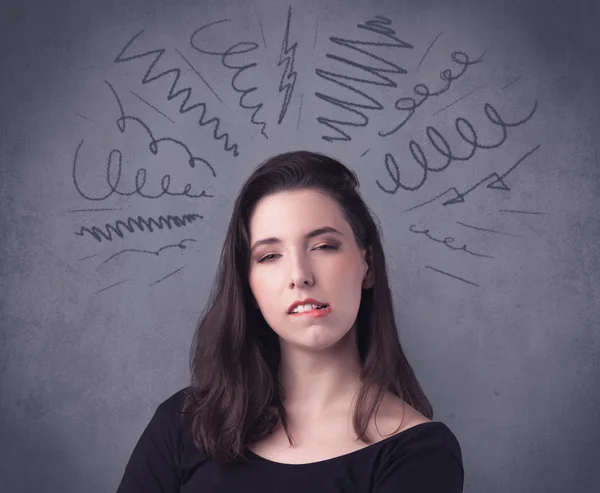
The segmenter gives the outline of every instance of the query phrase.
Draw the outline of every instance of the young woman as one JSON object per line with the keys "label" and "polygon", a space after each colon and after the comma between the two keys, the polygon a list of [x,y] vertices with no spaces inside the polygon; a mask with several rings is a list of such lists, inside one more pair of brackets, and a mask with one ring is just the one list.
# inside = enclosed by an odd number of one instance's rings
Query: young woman
{"label": "young woman", "polygon": [[194,337],[191,362],[192,383],[160,404],[131,454],[117,493],[271,493],[369,493],[461,493],[464,475],[460,445],[451,430],[441,422],[432,421],[433,410],[403,352],[396,326],[379,230],[360,194],[356,174],[335,159],[319,154],[301,151],[277,155],[256,168],[237,196],[222,252],[214,288]]}

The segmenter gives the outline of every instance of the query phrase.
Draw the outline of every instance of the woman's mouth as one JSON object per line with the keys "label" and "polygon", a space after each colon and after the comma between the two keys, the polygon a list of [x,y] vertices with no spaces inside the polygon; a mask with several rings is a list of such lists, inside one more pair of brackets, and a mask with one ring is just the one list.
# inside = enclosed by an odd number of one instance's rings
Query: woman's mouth
{"label": "woman's mouth", "polygon": [[323,317],[327,315],[331,312],[331,307],[328,305],[324,305],[324,306],[301,311],[291,311],[290,316],[296,317],[305,316],[313,318],[318,318]]}

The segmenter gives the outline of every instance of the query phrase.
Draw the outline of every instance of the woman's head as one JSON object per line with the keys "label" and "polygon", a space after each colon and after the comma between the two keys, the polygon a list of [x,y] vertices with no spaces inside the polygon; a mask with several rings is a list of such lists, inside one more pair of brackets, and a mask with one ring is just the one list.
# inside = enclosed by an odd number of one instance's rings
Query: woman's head
{"label": "woman's head", "polygon": [[[239,205],[243,211],[242,226],[249,256],[247,272],[251,294],[269,327],[279,336],[280,347],[283,351],[288,345],[302,347],[308,350],[321,350],[338,343],[354,328],[363,290],[373,287],[373,269],[371,265],[370,246],[373,225],[368,224],[368,213],[357,193],[357,182],[352,172],[336,161],[307,152],[284,154],[270,160],[248,182],[240,195],[247,200]],[[290,310],[294,303],[312,298],[316,304],[324,307],[313,314],[305,309],[306,305]]]}
{"label": "woman's head", "polygon": [[[339,343],[354,326],[359,308],[362,290],[373,286],[366,249],[359,246],[339,204],[324,191],[309,188],[277,192],[261,198],[255,206],[249,219],[250,256],[248,272],[250,289],[267,324],[279,336],[281,349],[293,346],[318,351]],[[316,310],[308,309],[318,305]]]}
{"label": "woman's head", "polygon": [[[196,333],[191,356],[192,392],[186,407],[193,415],[192,427],[197,444],[215,458],[233,458],[241,453],[245,445],[268,434],[280,419],[286,428],[282,388],[276,378],[283,351],[292,346],[314,351],[323,350],[350,338],[358,346],[363,386],[358,396],[354,425],[360,439],[364,438],[369,418],[387,390],[393,392],[428,417],[432,417],[431,407],[417,381],[399,343],[379,231],[367,206],[360,195],[356,175],[337,160],[320,154],[298,151],[274,156],[255,169],[243,186],[235,202],[221,257],[214,289]],[[287,313],[292,303],[311,298],[328,305],[321,317]]]}

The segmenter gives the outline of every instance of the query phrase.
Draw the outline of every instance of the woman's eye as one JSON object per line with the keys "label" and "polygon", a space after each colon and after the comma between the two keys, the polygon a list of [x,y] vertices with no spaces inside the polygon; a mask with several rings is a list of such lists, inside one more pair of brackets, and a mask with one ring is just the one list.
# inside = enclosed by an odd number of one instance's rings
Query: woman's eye
{"label": "woman's eye", "polygon": [[258,260],[258,263],[262,263],[262,262],[271,260],[276,254],[269,254],[265,256]]}
{"label": "woman's eye", "polygon": [[[339,248],[338,247],[334,245],[324,244],[318,246],[313,249],[316,250],[336,250]],[[278,254],[268,254],[261,258],[257,261],[258,263],[267,262],[272,260],[278,256]]]}
{"label": "woman's eye", "polygon": [[326,244],[322,245],[319,246],[315,248],[317,249],[333,249],[333,250],[337,249],[337,246]]}

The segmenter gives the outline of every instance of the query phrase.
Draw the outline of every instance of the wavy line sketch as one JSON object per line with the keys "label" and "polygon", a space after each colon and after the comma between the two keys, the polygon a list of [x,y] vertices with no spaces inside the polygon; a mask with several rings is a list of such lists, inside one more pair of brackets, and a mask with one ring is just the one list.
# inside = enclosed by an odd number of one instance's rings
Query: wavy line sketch
{"label": "wavy line sketch", "polygon": [[181,71],[179,68],[172,68],[159,73],[155,76],[153,73],[155,67],[163,56],[166,51],[164,48],[157,49],[131,55],[124,55],[135,42],[144,33],[143,29],[129,40],[114,60],[115,63],[123,63],[143,58],[150,57],[152,60],[142,78],[142,84],[145,85],[168,76],[173,76],[167,97],[168,102],[183,95],[179,108],[179,114],[185,114],[197,108],[201,111],[198,123],[201,127],[213,125],[213,139],[217,141],[223,141],[224,149],[229,152],[233,152],[234,157],[240,156],[237,143],[230,144],[230,135],[225,132],[219,133],[221,124],[221,119],[214,117],[205,120],[207,113],[207,106],[205,102],[200,102],[193,104],[187,105],[192,96],[192,88],[188,87],[182,88],[178,87]]}
{"label": "wavy line sketch", "polygon": [[[464,76],[470,66],[478,64],[482,62],[486,52],[474,60],[471,60],[468,54],[461,51],[453,51],[451,54],[451,60],[462,68],[456,75],[449,69],[445,69],[440,72],[439,78],[446,83],[438,90],[431,92],[428,86],[422,83],[416,84],[413,88],[413,93],[420,98],[418,101],[411,97],[401,97],[395,101],[394,106],[396,110],[407,113],[401,122],[389,131],[379,131],[378,135],[382,137],[387,137],[395,133],[403,127],[412,117],[418,108],[431,98],[435,98],[444,94],[450,90],[454,82]],[[454,101],[448,104],[433,114],[435,115],[441,112],[469,96],[484,86],[480,86]]]}
{"label": "wavy line sketch", "polygon": [[430,235],[430,230],[428,229],[420,230],[416,229],[416,225],[412,223],[409,227],[410,231],[417,234],[424,234],[428,238],[433,241],[443,244],[450,249],[456,251],[463,251],[471,255],[484,258],[495,258],[494,256],[477,253],[469,250],[465,244],[461,247],[457,247],[452,245],[456,239],[453,237],[446,237],[442,240],[436,238]]}
{"label": "wavy line sketch", "polygon": [[481,185],[487,182],[486,188],[491,189],[509,191],[511,190],[504,180],[512,172],[528,157],[540,147],[540,145],[538,145],[525,154],[513,165],[505,172],[500,175],[495,172],[489,174],[462,193],[455,187],[450,188],[433,198],[400,212],[408,212],[424,206],[436,200],[450,192],[454,193],[456,196],[442,203],[443,206],[451,205],[465,202],[465,197]]}
{"label": "wavy line sketch", "polygon": [[170,248],[175,248],[186,249],[185,242],[197,242],[197,239],[184,239],[179,242],[180,243],[167,245],[162,247],[155,251],[152,251],[140,249],[125,249],[118,252],[112,255],[108,258],[102,262],[102,264],[106,263],[127,252],[152,254],[157,256],[163,251]]}
{"label": "wavy line sketch", "polygon": [[205,159],[193,155],[189,147],[179,140],[167,137],[158,138],[154,137],[153,133],[147,124],[139,118],[131,115],[126,115],[124,109],[122,102],[113,86],[107,81],[105,82],[111,90],[116,100],[120,111],[120,116],[116,123],[121,133],[125,133],[126,129],[126,122],[130,120],[135,122],[142,126],[148,134],[150,141],[148,147],[151,153],[155,155],[158,154],[158,144],[161,142],[168,142],[173,143],[184,149],[188,156],[188,163],[191,168],[195,168],[196,162],[200,162],[207,166],[214,177],[216,177],[216,173],[212,165]]}
{"label": "wavy line sketch", "polygon": [[[105,180],[109,190],[104,195],[92,195],[88,192],[84,191],[78,179],[78,167],[80,163],[80,153],[85,140],[82,139],[76,149],[73,160],[72,169],[72,176],[73,184],[79,195],[88,200],[95,201],[102,201],[107,199],[112,195],[128,196],[137,195],[149,199],[157,199],[164,195],[175,196],[183,196],[191,198],[213,197],[204,190],[199,193],[192,193],[192,184],[186,183],[183,190],[179,192],[171,191],[171,174],[164,174],[160,182],[161,192],[157,194],[151,195],[144,191],[147,181],[147,168],[139,168],[135,175],[135,189],[131,191],[124,191],[118,188],[122,178],[123,160],[123,153],[118,149],[112,149],[107,157]],[[216,172],[210,163],[201,157],[194,156],[188,147],[181,141],[168,137],[157,138],[145,122],[134,116],[126,115],[121,101],[115,89],[109,82],[105,81],[115,98],[120,114],[116,121],[116,125],[121,133],[125,133],[127,128],[127,122],[131,121],[143,128],[149,139],[148,149],[152,155],[158,155],[160,148],[174,146],[178,151],[183,150],[187,156],[187,163],[191,168],[195,168],[198,162],[204,164],[212,173],[213,177],[216,177]]]}
{"label": "wavy line sketch", "polygon": [[[362,60],[363,54],[380,63],[370,65],[357,62],[351,59],[329,53],[325,56],[343,65],[335,72],[316,68],[315,72],[317,76],[338,86],[346,89],[357,95],[358,99],[341,99],[331,94],[316,92],[316,96],[323,101],[350,113],[349,118],[354,115],[354,119],[335,119],[322,116],[317,117],[318,122],[335,131],[338,135],[325,135],[321,138],[329,142],[338,141],[351,141],[351,135],[345,132],[344,127],[365,127],[369,124],[368,110],[381,111],[384,107],[379,101],[358,87],[372,86],[397,87],[397,83],[385,74],[406,74],[407,70],[380,56],[375,55],[369,48],[374,50],[380,47],[407,49],[412,49],[414,46],[396,37],[396,31],[391,28],[391,20],[383,16],[379,15],[363,24],[358,24],[357,27],[368,32],[381,35],[389,41],[370,41],[342,38],[333,36],[329,38],[332,43],[359,53]],[[343,70],[347,67],[351,67],[362,70],[374,77],[370,78],[353,77]]]}
{"label": "wavy line sketch", "polygon": [[198,42],[195,38],[200,32],[209,27],[220,24],[224,22],[230,22],[230,18],[212,22],[197,29],[191,36],[190,41],[192,48],[201,53],[211,55],[220,56],[222,66],[236,71],[231,80],[230,84],[234,91],[241,94],[239,101],[239,105],[241,108],[254,110],[251,116],[251,122],[252,124],[261,126],[261,134],[268,139],[268,136],[265,131],[266,126],[266,122],[255,120],[257,115],[263,107],[263,103],[259,103],[254,105],[245,105],[244,99],[257,90],[257,86],[246,88],[241,88],[236,85],[236,81],[245,71],[258,65],[259,64],[255,61],[242,65],[233,64],[228,60],[233,56],[248,53],[258,49],[259,45],[254,42],[239,42],[233,45],[223,52],[212,51],[200,48]]}
{"label": "wavy line sketch", "polygon": [[123,239],[124,234],[122,228],[133,234],[136,229],[141,232],[147,231],[153,233],[155,228],[162,230],[163,228],[172,229],[173,226],[178,227],[184,227],[198,219],[203,219],[203,216],[196,214],[185,214],[181,216],[167,215],[166,217],[161,215],[157,218],[149,217],[145,219],[141,216],[135,218],[129,217],[125,220],[117,220],[114,224],[106,223],[103,230],[95,226],[90,228],[83,227],[74,235],[81,236],[88,234],[100,242],[104,240],[113,241],[113,234]]}
{"label": "wavy line sketch", "polygon": [[[467,155],[460,155],[456,154],[444,136],[434,126],[427,126],[425,132],[431,145],[444,160],[443,164],[435,166],[429,162],[430,158],[425,154],[421,145],[412,138],[409,143],[409,151],[421,173],[421,177],[417,183],[413,185],[401,181],[400,169],[392,153],[386,153],[384,162],[389,176],[396,186],[391,189],[386,188],[376,179],[376,185],[385,193],[394,194],[400,189],[411,191],[419,190],[425,183],[430,172],[441,172],[445,170],[455,161],[468,161],[474,156],[478,149],[489,150],[501,147],[508,138],[508,129],[522,125],[531,119],[537,110],[538,104],[536,100],[533,107],[527,115],[519,120],[512,122],[507,122],[490,103],[486,102],[484,106],[484,112],[490,123],[501,129],[502,136],[497,142],[489,143],[482,142],[474,127],[468,119],[461,117],[455,119],[455,128],[460,137],[471,148]],[[489,188],[500,188],[502,175],[498,177]],[[443,205],[464,201],[460,196]]]}
{"label": "wavy line sketch", "polygon": [[294,70],[295,53],[297,46],[297,42],[294,42],[291,47],[288,46],[289,40],[289,34],[291,21],[292,9],[290,5],[289,7],[287,17],[287,22],[278,65],[279,66],[285,63],[285,68],[280,81],[279,88],[280,93],[285,91],[284,99],[278,119],[278,124],[281,124],[284,118],[293,94],[297,74]]}

